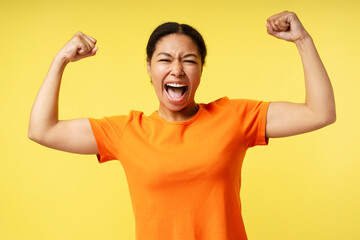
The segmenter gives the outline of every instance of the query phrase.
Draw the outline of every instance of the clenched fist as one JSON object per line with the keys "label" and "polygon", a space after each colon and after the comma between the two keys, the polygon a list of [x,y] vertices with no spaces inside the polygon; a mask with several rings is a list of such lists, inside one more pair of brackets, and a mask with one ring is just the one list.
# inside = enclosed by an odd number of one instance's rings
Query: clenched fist
{"label": "clenched fist", "polygon": [[99,48],[95,46],[96,42],[96,39],[84,34],[81,32],[77,32],[69,42],[65,44],[65,46],[58,52],[57,57],[63,60],[65,63],[74,62],[86,57],[93,56],[95,55],[98,49]]}
{"label": "clenched fist", "polygon": [[287,11],[285,11],[278,14],[274,15],[267,19],[267,25],[266,23],[267,31],[270,35],[271,35],[276,37],[280,39],[282,39],[296,43],[297,41],[302,40],[306,37],[310,36],[309,35],[303,26],[295,13]]}

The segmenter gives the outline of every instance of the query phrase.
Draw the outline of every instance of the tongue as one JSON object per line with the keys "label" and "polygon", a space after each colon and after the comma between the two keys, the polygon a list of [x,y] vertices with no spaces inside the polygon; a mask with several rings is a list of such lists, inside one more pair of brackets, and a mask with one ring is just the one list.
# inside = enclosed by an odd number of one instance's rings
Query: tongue
{"label": "tongue", "polygon": [[181,98],[183,94],[183,90],[185,90],[181,87],[168,87],[168,92],[171,98]]}

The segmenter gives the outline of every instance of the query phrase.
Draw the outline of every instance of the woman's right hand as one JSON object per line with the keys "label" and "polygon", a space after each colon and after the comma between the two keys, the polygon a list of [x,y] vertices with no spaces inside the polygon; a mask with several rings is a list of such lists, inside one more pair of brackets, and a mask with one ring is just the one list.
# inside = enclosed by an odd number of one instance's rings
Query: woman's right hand
{"label": "woman's right hand", "polygon": [[98,153],[97,145],[88,119],[84,118],[68,120],[58,120],[58,106],[60,85],[63,72],[67,63],[77,61],[83,58],[95,55],[97,48],[95,39],[78,31],[74,36],[57,54],[53,61],[34,102],[30,117],[28,132],[28,136],[31,140],[48,147],[68,152],[88,154],[94,154]]}
{"label": "woman's right hand", "polygon": [[56,57],[59,58],[66,63],[73,62],[80,60],[80,59],[95,55],[98,49],[96,45],[96,39],[84,34],[81,32],[77,32],[65,45],[57,54]]}

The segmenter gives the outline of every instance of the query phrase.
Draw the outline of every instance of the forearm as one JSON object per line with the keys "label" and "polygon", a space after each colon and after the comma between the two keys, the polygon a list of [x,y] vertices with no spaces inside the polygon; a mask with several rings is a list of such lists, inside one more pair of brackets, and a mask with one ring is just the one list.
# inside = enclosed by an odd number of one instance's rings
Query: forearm
{"label": "forearm", "polygon": [[295,42],[300,54],[304,70],[305,82],[306,93],[305,104],[314,114],[318,119],[325,122],[330,123],[334,122],[336,117],[335,108],[335,103],[333,91],[331,83],[329,77],[317,51],[313,41],[310,35],[306,34],[304,38]]}
{"label": "forearm", "polygon": [[62,75],[65,68],[66,64],[60,57],[56,56],[53,61],[47,74],[37,95],[32,108],[30,118],[28,133],[30,138],[36,138],[40,137],[47,131],[52,127],[56,125],[58,121],[58,101]]}
{"label": "forearm", "polygon": [[312,39],[303,26],[297,16],[294,12],[285,11],[274,15],[267,19],[267,32],[274,37],[295,43],[300,54],[304,70],[306,94],[305,103],[277,102],[272,102],[269,106],[267,114],[266,133],[266,137],[285,137],[303,133],[313,131],[333,123],[336,119],[334,95],[330,80]]}

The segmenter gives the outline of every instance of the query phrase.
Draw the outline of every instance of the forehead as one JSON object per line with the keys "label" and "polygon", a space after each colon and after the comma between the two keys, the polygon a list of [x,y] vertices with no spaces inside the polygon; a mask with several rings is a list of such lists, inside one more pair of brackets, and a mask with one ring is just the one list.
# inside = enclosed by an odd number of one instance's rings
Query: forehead
{"label": "forehead", "polygon": [[198,55],[198,50],[197,46],[194,42],[189,36],[182,34],[171,34],[161,38],[157,43],[156,46],[155,53],[164,52],[172,54],[191,53]]}

